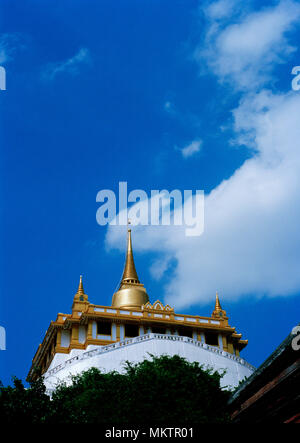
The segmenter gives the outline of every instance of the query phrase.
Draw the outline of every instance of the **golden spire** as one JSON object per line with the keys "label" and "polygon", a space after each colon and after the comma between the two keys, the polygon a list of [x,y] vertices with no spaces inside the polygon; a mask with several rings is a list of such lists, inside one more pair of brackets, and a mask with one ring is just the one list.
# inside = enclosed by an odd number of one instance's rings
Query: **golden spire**
{"label": "golden spire", "polygon": [[82,281],[82,275],[80,275],[80,279],[78,289],[74,297],[74,302],[75,300],[80,301],[87,301],[88,299],[88,298],[87,294],[85,294]]}
{"label": "golden spire", "polygon": [[219,298],[218,293],[217,291],[216,294],[216,299],[215,306],[214,310],[212,314],[213,317],[222,317],[226,316],[226,312],[222,309]]}
{"label": "golden spire", "polygon": [[82,275],[80,275],[80,280],[77,292],[77,295],[82,295],[86,294],[84,292],[82,281]]}
{"label": "golden spire", "polygon": [[149,298],[147,294],[143,284],[140,283],[136,270],[134,262],[132,247],[131,233],[131,229],[127,228],[127,247],[125,263],[124,269],[120,285],[118,290],[113,296],[112,302],[112,306],[120,308],[120,307],[127,308],[139,308],[148,302]]}
{"label": "golden spire", "polygon": [[125,264],[122,278],[121,285],[125,282],[139,283],[138,277],[135,266],[134,261],[132,249],[131,233],[131,229],[128,229],[127,244],[127,248]]}
{"label": "golden spire", "polygon": [[218,292],[216,292],[216,299],[215,308],[215,312],[219,312],[222,311],[222,310],[219,299],[218,294]]}

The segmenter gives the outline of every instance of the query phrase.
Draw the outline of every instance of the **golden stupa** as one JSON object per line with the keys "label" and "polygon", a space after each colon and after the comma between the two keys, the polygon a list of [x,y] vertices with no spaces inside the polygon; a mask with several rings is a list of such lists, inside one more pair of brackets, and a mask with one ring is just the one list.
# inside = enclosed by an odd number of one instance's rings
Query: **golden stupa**
{"label": "golden stupa", "polygon": [[140,283],[135,267],[132,249],[131,233],[131,229],[128,229],[127,246],[126,258],[125,263],[124,270],[121,282],[118,291],[114,293],[112,300],[112,306],[116,308],[139,308],[149,302],[149,298],[144,285]]}
{"label": "golden stupa", "polygon": [[[79,285],[73,299],[72,312],[68,314],[58,313],[56,320],[51,322],[43,340],[34,356],[27,380],[30,381],[37,380],[41,373],[47,388],[51,393],[58,382],[68,380],[69,374],[69,365],[72,365],[73,374],[95,366],[95,361],[93,357],[96,353],[100,368],[109,371],[113,369],[118,371],[123,365],[124,360],[129,359],[129,352],[124,347],[135,346],[133,352],[135,362],[145,358],[145,353],[149,351],[159,354],[173,355],[173,351],[185,358],[190,354],[192,360],[205,364],[213,364],[217,368],[228,368],[229,378],[225,385],[236,386],[245,376],[249,376],[253,371],[252,367],[240,357],[240,352],[248,343],[235,329],[228,324],[228,318],[222,306],[217,293],[214,310],[210,318],[197,315],[175,313],[172,307],[157,300],[151,305],[144,285],[140,283],[135,267],[132,249],[131,230],[127,230],[127,247],[124,270],[121,281],[113,296],[111,307],[91,303],[83,288],[82,275],[80,278]],[[145,348],[140,346],[141,340],[145,344]],[[72,351],[76,352],[75,359]]]}

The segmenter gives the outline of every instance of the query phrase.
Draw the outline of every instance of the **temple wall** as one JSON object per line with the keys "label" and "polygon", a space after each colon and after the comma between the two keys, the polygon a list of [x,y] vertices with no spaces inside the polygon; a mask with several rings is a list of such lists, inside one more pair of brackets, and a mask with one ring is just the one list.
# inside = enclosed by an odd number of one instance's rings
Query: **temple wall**
{"label": "temple wall", "polygon": [[186,337],[177,337],[165,335],[151,334],[150,335],[136,338],[112,345],[102,347],[94,345],[89,345],[85,351],[77,349],[72,350],[69,354],[56,354],[44,376],[45,385],[50,392],[60,381],[70,382],[70,375],[75,375],[92,367],[96,367],[105,372],[116,370],[120,372],[124,371],[124,365],[127,359],[131,362],[139,362],[149,357],[149,353],[159,356],[165,354],[170,356],[179,355],[191,362],[196,361],[205,366],[220,370],[226,369],[228,371],[221,380],[221,387],[235,388],[241,380],[251,375],[255,368],[254,368],[242,359],[219,349],[202,343],[196,342]]}

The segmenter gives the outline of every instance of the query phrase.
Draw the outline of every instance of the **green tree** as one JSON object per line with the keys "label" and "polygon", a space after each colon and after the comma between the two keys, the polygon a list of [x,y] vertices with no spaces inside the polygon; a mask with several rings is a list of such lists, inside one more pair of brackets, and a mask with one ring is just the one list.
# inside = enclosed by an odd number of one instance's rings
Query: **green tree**
{"label": "green tree", "polygon": [[41,423],[46,423],[49,419],[51,407],[51,402],[49,396],[45,394],[46,390],[41,378],[35,382],[31,383],[30,387],[26,389],[20,379],[13,377],[13,386],[4,387],[0,381],[0,423],[14,424],[19,423],[25,424],[28,423],[36,424]]}
{"label": "green tree", "polygon": [[156,357],[152,356],[152,360],[145,360],[139,364],[126,363],[126,372],[122,374],[115,372],[104,374],[94,368],[72,378],[72,386],[59,386],[53,396],[53,414],[51,418],[54,422],[82,423],[129,424],[149,425],[158,424],[184,424],[225,423],[229,421],[227,410],[227,403],[230,393],[221,389],[220,384],[221,375],[217,371],[205,370],[197,363],[190,363],[178,356],[171,357],[167,356]]}
{"label": "green tree", "polygon": [[146,360],[137,364],[127,362],[124,373],[113,372],[101,373],[98,369],[94,368],[72,377],[72,385],[61,384],[54,392],[51,401],[45,394],[42,382],[37,382],[26,391],[18,379],[14,387],[0,388],[0,411],[7,410],[3,416],[9,423],[25,421],[35,423],[39,422],[48,423],[92,423],[118,425],[124,424],[143,425],[183,425],[213,423],[229,423],[229,416],[227,410],[227,402],[231,393],[220,389],[220,382],[221,376],[217,371],[205,370],[197,363],[190,363],[178,356],[163,356],[159,357],[151,356],[151,360]]}

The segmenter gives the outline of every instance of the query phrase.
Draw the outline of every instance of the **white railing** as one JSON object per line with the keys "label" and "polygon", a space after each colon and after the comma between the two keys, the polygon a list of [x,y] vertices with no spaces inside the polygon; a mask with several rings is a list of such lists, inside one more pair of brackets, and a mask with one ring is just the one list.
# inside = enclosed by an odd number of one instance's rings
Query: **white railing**
{"label": "white railing", "polygon": [[241,358],[227,352],[221,349],[184,336],[150,333],[144,335],[124,340],[108,345],[100,346],[96,349],[84,352],[65,361],[47,372],[44,377],[46,379],[63,369],[82,360],[115,350],[121,347],[128,346],[155,339],[173,341],[179,341],[191,344],[197,347],[200,347],[206,350],[235,361],[244,366],[254,371],[256,368]]}
{"label": "white railing", "polygon": [[216,320],[206,317],[192,316],[180,314],[177,314],[170,310],[155,310],[151,309],[150,311],[146,308],[141,311],[135,311],[124,309],[116,309],[109,307],[105,307],[95,306],[93,310],[95,312],[99,312],[102,314],[112,314],[132,316],[143,316],[145,311],[150,317],[154,316],[154,317],[158,316],[161,318],[169,318],[170,314],[174,315],[174,319],[180,321],[196,322],[210,324],[208,323],[215,324],[220,324],[220,321]]}

